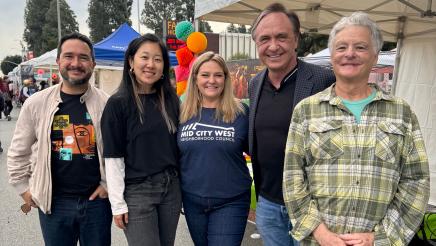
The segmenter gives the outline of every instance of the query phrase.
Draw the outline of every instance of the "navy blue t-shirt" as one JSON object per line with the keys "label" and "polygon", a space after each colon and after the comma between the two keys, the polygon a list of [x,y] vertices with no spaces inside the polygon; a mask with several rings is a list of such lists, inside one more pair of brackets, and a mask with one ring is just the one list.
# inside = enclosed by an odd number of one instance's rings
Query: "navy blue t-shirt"
{"label": "navy blue t-shirt", "polygon": [[242,151],[246,150],[248,138],[248,110],[243,114],[238,115],[236,119],[233,123],[225,123],[215,118],[215,109],[207,108],[202,108],[200,116],[195,117],[182,124],[179,125],[177,139],[180,152],[181,183],[183,191],[202,197],[219,198],[230,198],[246,192],[250,189],[252,180]]}

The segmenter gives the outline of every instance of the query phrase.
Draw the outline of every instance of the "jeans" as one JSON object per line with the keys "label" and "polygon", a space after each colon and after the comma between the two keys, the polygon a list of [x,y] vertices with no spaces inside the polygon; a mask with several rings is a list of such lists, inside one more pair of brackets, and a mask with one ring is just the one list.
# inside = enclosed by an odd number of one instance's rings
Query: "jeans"
{"label": "jeans", "polygon": [[250,190],[233,198],[208,198],[200,197],[183,191],[183,203],[187,224],[193,241],[196,246],[219,246],[223,245],[230,246],[240,246],[243,239],[249,211],[250,201]]}
{"label": "jeans", "polygon": [[148,177],[139,183],[127,184],[125,188],[124,197],[128,207],[128,223],[124,232],[128,242],[129,246],[139,245],[144,246],[148,245],[153,246],[157,246],[161,245],[166,246],[174,245],[177,226],[181,210],[181,197],[180,184],[177,171],[174,169],[168,169],[160,173]]}
{"label": "jeans", "polygon": [[103,199],[97,198],[91,201],[86,197],[81,198],[65,197],[53,197],[51,209],[51,214],[45,214],[39,209],[39,218],[44,240],[46,246],[56,246],[60,245],[69,246],[76,246],[79,240],[81,246],[102,246],[111,244],[111,231],[112,215],[109,201],[107,198]]}
{"label": "jeans", "polygon": [[287,246],[298,245],[298,242],[294,240],[290,234],[290,232],[292,229],[292,225],[288,215],[286,207],[276,203],[270,201],[266,199],[261,196],[259,197],[256,209],[256,226],[260,234],[265,246]]}

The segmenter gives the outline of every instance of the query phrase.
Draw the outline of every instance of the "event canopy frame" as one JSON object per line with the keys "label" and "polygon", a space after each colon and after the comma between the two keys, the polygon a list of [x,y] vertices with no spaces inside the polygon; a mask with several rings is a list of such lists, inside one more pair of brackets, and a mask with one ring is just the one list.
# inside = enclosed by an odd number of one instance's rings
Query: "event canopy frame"
{"label": "event canopy frame", "polygon": [[[362,11],[370,15],[371,19],[375,20],[382,30],[385,40],[391,41],[395,41],[399,38],[413,37],[431,33],[436,34],[436,13],[436,1],[428,0],[369,0],[361,1],[339,0],[284,0],[278,1],[285,5],[286,9],[291,9],[299,15],[302,29],[307,32],[315,32],[327,34],[333,26],[341,17],[346,16],[356,11]],[[195,19],[199,18],[212,21],[218,21],[239,24],[251,25],[253,21],[257,16],[271,1],[259,0],[195,0]]]}

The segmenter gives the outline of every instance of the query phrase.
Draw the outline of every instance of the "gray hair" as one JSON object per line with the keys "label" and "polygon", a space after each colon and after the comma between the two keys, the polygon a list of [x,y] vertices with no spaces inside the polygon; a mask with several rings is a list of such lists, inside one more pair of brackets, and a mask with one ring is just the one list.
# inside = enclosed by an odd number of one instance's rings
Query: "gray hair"
{"label": "gray hair", "polygon": [[298,17],[296,13],[292,11],[288,10],[280,3],[273,3],[269,5],[256,17],[251,26],[251,35],[253,40],[255,40],[255,34],[257,27],[263,18],[268,15],[272,13],[282,13],[286,15],[290,21],[292,25],[294,34],[297,39],[300,40],[301,33],[300,32],[300,22]]}
{"label": "gray hair", "polygon": [[330,33],[328,42],[328,46],[331,54],[333,50],[333,43],[335,39],[337,34],[345,28],[349,26],[360,26],[367,27],[370,32],[372,43],[375,53],[379,53],[382,48],[383,44],[383,40],[381,32],[377,24],[369,18],[367,14],[362,12],[354,12],[353,14],[347,17],[343,17],[335,24]]}

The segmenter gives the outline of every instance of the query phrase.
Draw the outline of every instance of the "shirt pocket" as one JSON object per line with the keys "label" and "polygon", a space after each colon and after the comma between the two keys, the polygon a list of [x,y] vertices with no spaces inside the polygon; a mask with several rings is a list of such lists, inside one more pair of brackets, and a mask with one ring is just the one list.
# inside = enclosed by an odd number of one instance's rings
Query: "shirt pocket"
{"label": "shirt pocket", "polygon": [[394,164],[400,157],[402,147],[403,147],[406,128],[403,124],[399,123],[385,122],[379,122],[377,125],[376,139],[375,148],[375,156],[380,160],[386,163]]}
{"label": "shirt pocket", "polygon": [[309,124],[309,150],[314,159],[326,159],[331,160],[337,158],[343,154],[343,140],[342,125],[342,121],[334,120],[330,121],[313,122]]}

